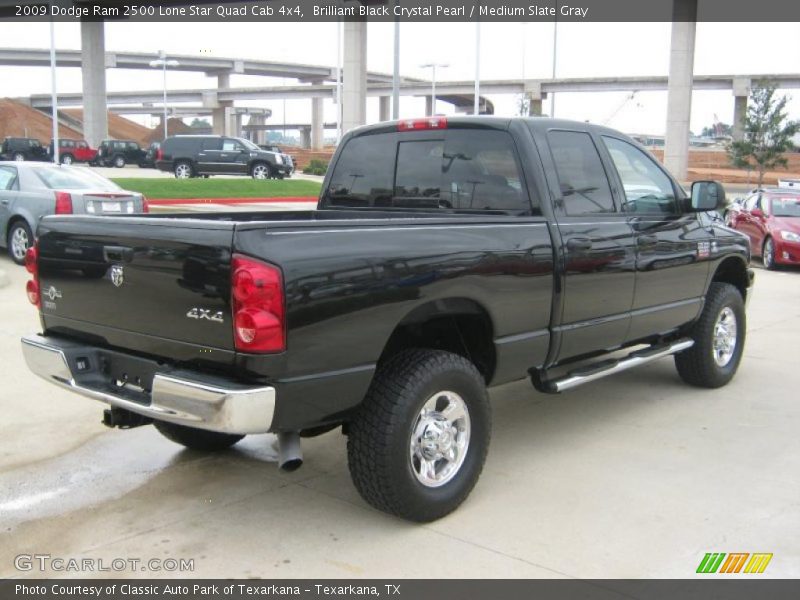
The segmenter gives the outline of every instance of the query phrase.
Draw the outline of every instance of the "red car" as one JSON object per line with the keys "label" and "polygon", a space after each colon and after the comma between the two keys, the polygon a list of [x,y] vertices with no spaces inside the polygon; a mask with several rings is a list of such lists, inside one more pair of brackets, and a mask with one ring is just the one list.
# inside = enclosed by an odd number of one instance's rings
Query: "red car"
{"label": "red car", "polygon": [[[59,159],[62,164],[70,164],[78,162],[83,163],[88,163],[94,160],[97,154],[97,150],[90,147],[88,143],[84,140],[67,139],[59,138]],[[48,149],[48,153],[52,157],[53,140],[51,139]]]}
{"label": "red car", "polygon": [[754,191],[745,201],[741,208],[729,212],[727,216],[730,227],[747,235],[750,239],[753,256],[762,256],[764,266],[768,269],[773,269],[780,265],[800,265],[800,194],[794,190],[770,189]]}

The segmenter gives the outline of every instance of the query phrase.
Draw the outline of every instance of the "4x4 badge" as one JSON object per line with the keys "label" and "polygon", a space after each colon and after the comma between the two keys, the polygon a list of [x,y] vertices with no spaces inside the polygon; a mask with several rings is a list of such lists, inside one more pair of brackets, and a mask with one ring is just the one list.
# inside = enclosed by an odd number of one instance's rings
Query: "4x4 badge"
{"label": "4x4 badge", "polygon": [[110,277],[112,282],[116,287],[120,287],[124,282],[124,274],[123,267],[119,265],[115,265],[111,267]]}

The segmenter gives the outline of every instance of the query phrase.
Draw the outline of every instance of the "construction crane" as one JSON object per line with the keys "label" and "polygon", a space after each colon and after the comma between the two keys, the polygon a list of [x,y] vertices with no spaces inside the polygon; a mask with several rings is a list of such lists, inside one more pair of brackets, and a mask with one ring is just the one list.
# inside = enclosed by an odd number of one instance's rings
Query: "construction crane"
{"label": "construction crane", "polygon": [[633,100],[638,92],[638,90],[633,90],[630,94],[626,95],[622,102],[618,105],[608,118],[607,118],[601,123],[604,125],[608,125],[610,121],[619,114],[619,113],[629,102]]}

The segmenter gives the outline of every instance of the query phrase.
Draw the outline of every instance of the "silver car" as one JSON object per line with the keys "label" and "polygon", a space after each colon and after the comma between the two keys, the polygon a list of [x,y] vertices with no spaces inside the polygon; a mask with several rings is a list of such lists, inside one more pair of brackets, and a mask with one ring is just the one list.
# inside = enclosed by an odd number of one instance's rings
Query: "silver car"
{"label": "silver car", "polygon": [[32,245],[37,225],[43,216],[53,214],[70,214],[115,215],[147,212],[147,204],[142,194],[124,190],[109,180],[85,168],[44,163],[1,161],[0,166],[0,233],[0,247],[6,247],[11,258],[18,264],[23,264],[27,249]]}

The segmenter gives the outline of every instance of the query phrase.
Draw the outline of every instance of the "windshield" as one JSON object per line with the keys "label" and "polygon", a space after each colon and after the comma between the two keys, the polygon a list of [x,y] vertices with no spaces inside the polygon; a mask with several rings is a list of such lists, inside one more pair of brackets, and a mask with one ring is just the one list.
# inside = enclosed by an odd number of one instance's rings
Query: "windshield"
{"label": "windshield", "polygon": [[54,166],[50,167],[39,167],[34,170],[37,175],[44,185],[50,189],[73,190],[118,191],[121,189],[117,185],[110,181],[85,169],[78,169],[63,167]]}
{"label": "windshield", "polygon": [[772,208],[773,216],[782,217],[800,217],[800,198],[794,197],[789,197],[787,198],[774,198],[772,201]]}
{"label": "windshield", "polygon": [[258,151],[261,150],[257,145],[250,141],[242,138],[237,138],[237,142],[238,141],[244,145],[248,150],[254,150]]}

